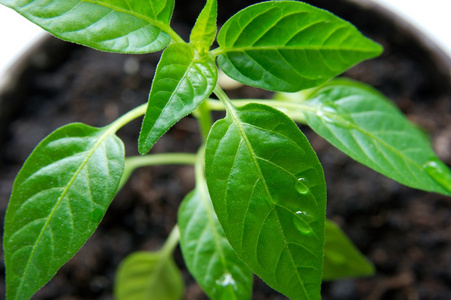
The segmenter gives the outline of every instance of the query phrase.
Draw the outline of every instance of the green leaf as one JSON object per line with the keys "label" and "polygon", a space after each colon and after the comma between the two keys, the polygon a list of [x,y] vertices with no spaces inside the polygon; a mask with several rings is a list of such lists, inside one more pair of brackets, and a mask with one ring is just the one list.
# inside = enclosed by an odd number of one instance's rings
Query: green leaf
{"label": "green leaf", "polygon": [[353,277],[359,277],[373,275],[375,270],[373,265],[364,257],[343,232],[335,223],[329,220],[326,220],[325,227],[325,240],[323,280],[334,280]]}
{"label": "green leaf", "polygon": [[178,213],[178,222],[180,227],[181,235],[180,243],[184,259],[190,272],[202,288],[211,299],[237,300],[246,299],[251,299],[253,274],[243,262],[239,259],[227,240],[214,211],[204,181],[191,193],[183,201]]}
{"label": "green leaf", "polygon": [[322,274],[323,258],[326,191],[322,168],[308,141],[292,120],[282,113],[265,105],[251,104],[229,111],[227,117],[215,123],[208,137],[206,148],[206,173],[208,186],[215,211],[229,241],[240,258],[260,277],[270,286],[292,299],[320,299],[320,289]]}
{"label": "green leaf", "polygon": [[5,228],[3,241],[5,253],[7,299],[27,300],[56,274],[58,269],[73,256],[92,234],[97,227],[114,196],[121,178],[124,165],[124,151],[122,142],[109,127],[99,129],[82,124],[70,124],[54,131],[38,145],[27,160],[16,178],[5,219]]}
{"label": "green leaf", "polygon": [[217,13],[217,0],[208,0],[205,6],[201,12],[191,32],[190,41],[193,46],[201,55],[205,55],[208,51],[215,38],[217,29],[216,25]]}
{"label": "green leaf", "polygon": [[115,288],[114,293],[116,300],[173,300],[182,299],[184,292],[184,283],[182,275],[171,255],[167,255],[162,251],[157,252],[135,252],[122,261],[118,269],[116,276]]}
{"label": "green leaf", "polygon": [[221,29],[218,36],[219,49],[218,63],[222,70],[233,79],[245,84],[271,90],[292,92],[316,86],[332,78],[365,59],[372,58],[380,54],[382,50],[381,46],[366,38],[352,25],[328,12],[298,1],[268,1],[251,6],[239,12],[228,20]]}
{"label": "green leaf", "polygon": [[161,50],[170,43],[172,31],[169,25],[174,6],[174,0],[161,0],[157,1],[135,0],[66,0],[62,1],[54,0],[25,0],[21,1],[11,0],[0,0],[0,3],[13,9],[34,23],[56,36],[64,40],[77,43],[100,50],[106,51],[128,53],[146,53]]}
{"label": "green leaf", "polygon": [[437,158],[430,145],[429,141],[421,130],[409,122],[391,102],[378,92],[367,86],[344,84],[338,83],[336,84],[331,83],[312,94],[308,100],[303,103],[309,106],[305,112],[305,117],[309,126],[336,147],[357,161],[401,183],[411,187],[447,195],[451,195],[451,170]]}
{"label": "green leaf", "polygon": [[217,69],[213,59],[209,57],[197,58],[194,54],[194,50],[190,45],[183,43],[176,43],[171,45],[164,51],[156,72],[149,97],[149,102],[139,138],[139,152],[143,154],[147,153],[162,135],[179,120],[197,108],[212,92],[217,80]]}

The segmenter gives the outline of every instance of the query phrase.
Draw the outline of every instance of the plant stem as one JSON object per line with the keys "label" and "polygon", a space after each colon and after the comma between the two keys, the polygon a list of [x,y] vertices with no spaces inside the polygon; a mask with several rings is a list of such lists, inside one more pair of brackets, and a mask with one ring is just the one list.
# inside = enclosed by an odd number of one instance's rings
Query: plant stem
{"label": "plant stem", "polygon": [[[205,207],[210,208],[211,202],[206,182],[205,169],[205,144],[199,150],[197,154],[196,162],[195,167],[195,175],[196,189],[199,193],[201,197],[202,202],[204,202]],[[212,209],[207,209],[208,218],[211,223],[211,228],[214,228],[214,223],[211,215]]]}
{"label": "plant stem", "polygon": [[183,164],[194,165],[196,161],[196,154],[186,153],[164,153],[162,154],[155,154],[143,156],[135,156],[129,157],[125,159],[127,165],[131,168],[135,169],[139,167],[156,165],[169,164]]}
{"label": "plant stem", "polygon": [[119,118],[109,125],[111,130],[115,132],[116,132],[121,128],[133,120],[145,114],[147,106],[147,102],[137,107],[123,115]]}
{"label": "plant stem", "polygon": [[143,156],[137,156],[129,157],[125,159],[125,166],[121,180],[118,190],[120,190],[127,181],[131,175],[134,170],[140,167],[147,166],[169,164],[181,164],[194,165],[196,162],[196,154],[184,153],[165,153],[163,154],[155,154]]}
{"label": "plant stem", "polygon": [[203,190],[204,186],[205,178],[205,173],[204,175],[205,169],[205,145],[204,145],[200,147],[196,156],[195,171],[195,176],[196,188]]}
{"label": "plant stem", "polygon": [[[266,105],[280,110],[288,115],[293,119],[302,124],[306,124],[305,118],[304,111],[317,112],[318,109],[312,106],[301,103],[288,102],[284,101],[271,100],[257,99],[237,99],[235,100],[230,100],[231,104],[236,107],[241,107],[248,104],[254,103]],[[224,102],[212,99],[208,99],[207,104],[208,102],[209,109],[215,111],[223,111],[225,108]]]}
{"label": "plant stem", "polygon": [[211,56],[216,57],[221,54],[225,52],[227,51],[224,51],[221,47],[217,47],[219,48],[216,48],[212,50],[209,52]]}
{"label": "plant stem", "polygon": [[230,111],[234,111],[235,109],[230,99],[229,98],[218,84],[215,86],[214,93],[216,95],[223,105],[228,112]]}
{"label": "plant stem", "polygon": [[204,101],[196,110],[193,114],[198,120],[201,132],[204,142],[206,141],[208,135],[213,123],[211,115],[210,108],[206,101]]}
{"label": "plant stem", "polygon": [[172,42],[185,42],[169,25],[166,30],[169,35],[170,35],[172,40],[174,41]]}
{"label": "plant stem", "polygon": [[175,225],[172,230],[162,249],[160,250],[161,252],[165,256],[171,256],[174,250],[178,244],[180,237],[180,233],[178,225]]}

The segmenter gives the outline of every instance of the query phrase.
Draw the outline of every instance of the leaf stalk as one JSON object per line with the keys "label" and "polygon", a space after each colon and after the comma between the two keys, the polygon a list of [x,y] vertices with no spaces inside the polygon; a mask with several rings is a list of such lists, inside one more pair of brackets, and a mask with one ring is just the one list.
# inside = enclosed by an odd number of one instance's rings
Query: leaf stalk
{"label": "leaf stalk", "polygon": [[170,164],[195,165],[196,161],[196,154],[184,153],[164,153],[162,154],[155,154],[143,156],[137,156],[129,157],[125,159],[125,166],[124,170],[118,190],[122,188],[125,183],[127,182],[131,175],[134,170],[140,167],[157,165]]}

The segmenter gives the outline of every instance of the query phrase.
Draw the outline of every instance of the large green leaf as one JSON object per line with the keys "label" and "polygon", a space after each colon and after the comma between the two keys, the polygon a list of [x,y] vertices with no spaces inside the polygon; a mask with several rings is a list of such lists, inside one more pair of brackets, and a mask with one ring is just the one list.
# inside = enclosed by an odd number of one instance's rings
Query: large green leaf
{"label": "large green leaf", "polygon": [[205,182],[201,182],[196,189],[185,198],[179,209],[178,220],[181,234],[180,243],[184,259],[191,273],[202,288],[211,299],[235,300],[247,299],[251,299],[253,274],[243,262],[239,259],[227,240],[214,211],[209,198]]}
{"label": "large green leaf", "polygon": [[451,195],[451,170],[437,158],[430,145],[429,141],[423,132],[407,120],[391,102],[378,92],[360,84],[349,84],[337,82],[328,84],[311,95],[303,104],[309,106],[305,112],[305,117],[309,126],[332,144],[357,161],[401,183],[411,187],[447,195]]}
{"label": "large green leaf", "polygon": [[174,6],[174,0],[160,0],[156,1],[140,0],[61,0],[0,0],[0,3],[13,9],[31,21],[59,38],[91,47],[99,50],[126,53],[146,53],[160,50],[170,43],[172,30],[169,25]]}
{"label": "large green leaf", "polygon": [[241,11],[228,20],[221,29],[218,36],[218,63],[222,70],[232,78],[242,83],[270,90],[292,92],[318,85],[341,73],[360,61],[374,57],[380,54],[382,50],[381,46],[366,38],[352,25],[328,12],[298,1],[268,1],[247,8]]}
{"label": "large green leaf", "polygon": [[339,227],[333,222],[329,220],[326,220],[325,227],[325,239],[324,262],[323,280],[334,280],[352,277],[357,277],[368,276],[374,274],[374,267],[360,252],[352,243]]}
{"label": "large green leaf", "polygon": [[217,0],[208,0],[205,6],[199,16],[193,28],[191,33],[190,40],[195,49],[202,55],[206,54],[208,51],[215,38],[217,29],[216,25],[217,13]]}
{"label": "large green leaf", "polygon": [[182,275],[171,255],[168,255],[162,251],[157,252],[136,252],[130,255],[122,261],[117,271],[114,294],[116,300],[173,300],[182,299],[184,292],[184,283]]}
{"label": "large green leaf", "polygon": [[231,245],[243,261],[260,277],[269,285],[292,299],[320,299],[320,287],[322,274],[323,258],[326,191],[322,168],[308,141],[292,120],[282,113],[265,105],[251,104],[238,109],[230,109],[226,118],[215,123],[208,138],[206,148],[206,175],[210,195],[219,220]]}
{"label": "large green leaf", "polygon": [[200,58],[195,56],[194,50],[190,45],[183,43],[176,43],[171,45],[164,51],[156,72],[149,97],[149,101],[146,114],[143,122],[139,140],[139,150],[141,154],[147,153],[158,139],[173,125],[179,120],[197,108],[212,92],[217,80],[217,69],[213,59],[207,56]]}
{"label": "large green leaf", "polygon": [[27,160],[16,178],[5,219],[4,244],[6,269],[7,299],[25,300],[29,298],[55,275],[58,269],[72,257],[91,235],[97,227],[116,192],[124,166],[124,151],[122,143],[108,127],[99,129],[82,124],[70,124],[59,129],[52,133],[39,144]]}

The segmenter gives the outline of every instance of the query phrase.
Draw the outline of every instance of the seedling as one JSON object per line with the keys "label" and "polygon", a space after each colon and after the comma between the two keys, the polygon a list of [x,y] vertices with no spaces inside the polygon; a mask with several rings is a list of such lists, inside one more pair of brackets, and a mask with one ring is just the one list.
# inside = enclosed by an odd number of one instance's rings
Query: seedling
{"label": "seedling", "polygon": [[[381,54],[381,46],[365,37],[352,25],[328,12],[297,1],[269,1],[250,6],[231,17],[218,32],[218,48],[209,50],[216,36],[217,1],[207,0],[192,30],[188,44],[169,26],[175,0],[108,0],[24,1],[0,0],[5,5],[13,9],[59,38],[104,51],[124,53],[148,53],[164,49],[153,80],[148,103],[138,107],[101,129],[76,122],[57,129],[42,141],[29,156],[16,178],[5,219],[4,241],[7,299],[28,299],[54,276],[58,269],[76,253],[96,229],[119,188],[136,167],[166,163],[195,164],[196,187],[180,204],[177,224],[160,252],[131,254],[119,268],[115,292],[117,299],[177,299],[183,296],[183,282],[171,254],[179,242],[188,269],[208,296],[214,299],[251,299],[253,273],[262,278],[268,285],[292,299],[319,299],[322,280],[372,274],[374,269],[334,224],[326,219],[326,188],[322,167],[313,149],[294,121],[307,125],[332,144],[357,161],[407,186],[451,196],[451,171],[435,155],[422,131],[412,124],[382,95],[366,85],[345,79],[331,80],[357,63]],[[190,113],[198,119],[204,143],[197,154],[147,154],[162,135],[179,120]],[[231,78],[243,84],[278,92],[273,100],[230,100],[218,83],[218,67]],[[114,134],[123,126],[144,114],[138,145],[139,151],[143,156],[126,158],[122,141]],[[212,110],[226,110],[226,117],[212,124]]]}

